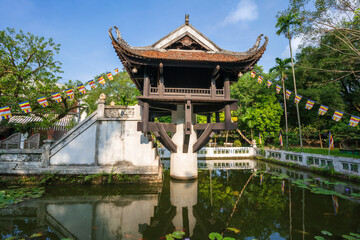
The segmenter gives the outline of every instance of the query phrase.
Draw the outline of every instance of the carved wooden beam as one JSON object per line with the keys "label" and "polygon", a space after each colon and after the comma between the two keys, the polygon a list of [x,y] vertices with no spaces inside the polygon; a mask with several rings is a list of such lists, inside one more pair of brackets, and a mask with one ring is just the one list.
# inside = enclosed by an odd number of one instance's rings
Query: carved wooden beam
{"label": "carved wooden beam", "polygon": [[208,123],[205,130],[196,142],[194,143],[193,148],[193,152],[197,152],[199,150],[213,137],[215,133],[213,132],[213,128],[215,124],[216,123]]}
{"label": "carved wooden beam", "polygon": [[[213,130],[225,130],[226,128],[226,126],[224,122],[220,122],[222,123],[211,123],[215,125],[213,125]],[[195,129],[193,130],[205,130],[208,124],[209,123],[204,123],[206,124],[195,124],[193,128]],[[237,124],[235,123],[231,123],[231,129],[235,129],[237,128]]]}
{"label": "carved wooden beam", "polygon": [[[148,131],[151,132],[156,132],[160,131],[157,129],[159,129],[157,125],[160,124],[164,127],[165,131],[168,132],[175,133],[176,131],[176,125],[173,123],[161,123],[149,122],[148,125]],[[141,122],[137,122],[137,130],[140,131],[141,131],[143,127],[143,123]]]}

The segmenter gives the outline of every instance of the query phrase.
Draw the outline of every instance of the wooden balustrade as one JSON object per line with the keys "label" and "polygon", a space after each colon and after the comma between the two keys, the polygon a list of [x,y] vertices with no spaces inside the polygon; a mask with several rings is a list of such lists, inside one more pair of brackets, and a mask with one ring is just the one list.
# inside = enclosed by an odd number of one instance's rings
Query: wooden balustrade
{"label": "wooden balustrade", "polygon": [[[209,87],[209,89],[193,88],[164,88],[164,95],[181,95],[188,94],[199,95],[203,96],[206,95],[210,97],[211,95],[211,91]],[[159,88],[157,87],[151,87],[150,89],[150,93],[151,95],[155,95],[159,94]],[[216,89],[216,96],[224,96],[224,89]]]}

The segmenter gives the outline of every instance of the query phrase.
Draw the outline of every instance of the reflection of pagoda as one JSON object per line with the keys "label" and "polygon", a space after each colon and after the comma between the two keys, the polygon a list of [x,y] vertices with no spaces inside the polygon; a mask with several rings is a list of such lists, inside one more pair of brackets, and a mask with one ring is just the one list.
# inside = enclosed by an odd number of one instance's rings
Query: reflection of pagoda
{"label": "reflection of pagoda", "polygon": [[[264,53],[268,40],[265,36],[265,43],[260,47],[261,34],[258,38],[254,46],[245,52],[235,52],[224,50],[219,47],[201,33],[190,24],[188,15],[186,15],[185,23],[152,45],[145,47],[131,47],[125,41],[116,27],[117,38],[113,36],[110,28],[109,33],[116,52],[133,81],[142,94],[139,98],[139,103],[142,107],[142,121],[138,123],[138,130],[146,134],[151,131],[157,138],[171,153],[171,166],[170,173],[172,177],[182,179],[197,178],[196,152],[207,143],[217,130],[232,130],[237,126],[231,122],[231,110],[235,110],[237,101],[230,98],[230,83],[237,81],[240,75],[252,69]],[[154,118],[160,116],[172,116],[172,123],[164,123],[154,122]],[[195,113],[208,116],[208,123],[200,124],[196,123]],[[219,112],[225,112],[225,121],[220,123]],[[212,124],[210,115],[216,113],[216,122]],[[171,139],[168,133],[173,134]]]}

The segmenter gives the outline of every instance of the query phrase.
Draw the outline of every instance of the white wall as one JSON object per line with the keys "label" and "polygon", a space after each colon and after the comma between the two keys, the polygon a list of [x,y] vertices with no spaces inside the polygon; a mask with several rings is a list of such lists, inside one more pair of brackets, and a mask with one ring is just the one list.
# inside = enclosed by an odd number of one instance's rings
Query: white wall
{"label": "white wall", "polygon": [[71,141],[68,142],[66,146],[62,148],[51,157],[50,158],[50,165],[95,165],[95,148],[96,136],[95,138],[96,132],[96,124],[94,124],[88,128]]}

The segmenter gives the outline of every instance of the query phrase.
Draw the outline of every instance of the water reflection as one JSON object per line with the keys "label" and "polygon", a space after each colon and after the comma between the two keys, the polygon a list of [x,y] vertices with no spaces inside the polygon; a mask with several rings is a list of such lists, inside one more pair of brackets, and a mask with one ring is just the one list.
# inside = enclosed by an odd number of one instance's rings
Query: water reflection
{"label": "water reflection", "polygon": [[[241,239],[312,239],[326,229],[337,236],[360,230],[360,204],[357,198],[342,199],[334,195],[315,194],[292,183],[300,179],[316,179],[312,184],[344,194],[360,192],[359,186],[351,183],[331,185],[319,177],[308,172],[295,170],[284,167],[252,160],[222,160],[211,162],[203,161],[198,180],[186,182],[181,182],[170,179],[166,174],[162,185],[95,186],[81,186],[47,187],[45,197],[32,201],[25,202],[17,207],[0,210],[0,237],[20,236],[27,237],[36,232],[43,232],[48,239],[70,238],[75,239],[163,239],[165,235],[177,230],[184,231],[187,237],[193,239],[206,239],[210,232],[217,232]],[[239,235],[225,230],[228,226],[241,230]],[[251,177],[255,170],[266,171],[257,177]],[[280,173],[288,175],[286,179],[273,179]],[[245,187],[247,180],[249,184]]]}
{"label": "water reflection", "polygon": [[174,180],[170,180],[170,201],[172,206],[176,207],[176,214],[172,221],[175,228],[175,230],[182,231],[186,232],[189,236],[192,236],[194,228],[195,228],[196,220],[193,213],[193,207],[197,204],[198,180],[187,182],[181,182]]}

